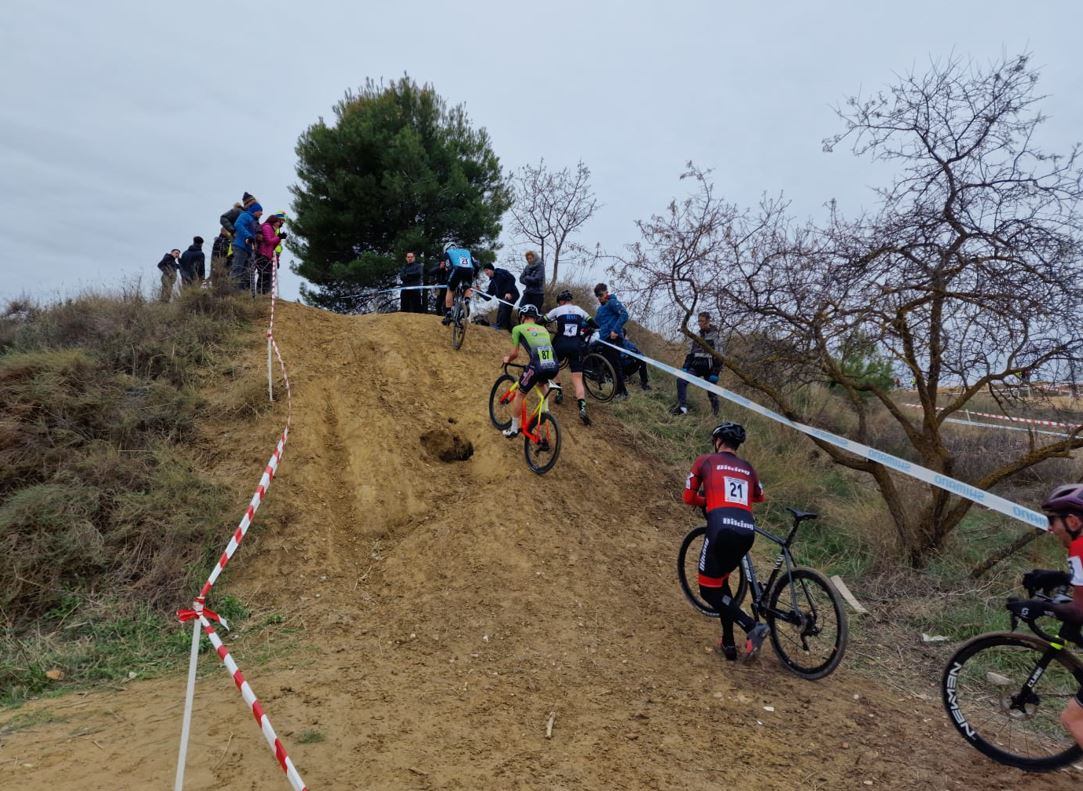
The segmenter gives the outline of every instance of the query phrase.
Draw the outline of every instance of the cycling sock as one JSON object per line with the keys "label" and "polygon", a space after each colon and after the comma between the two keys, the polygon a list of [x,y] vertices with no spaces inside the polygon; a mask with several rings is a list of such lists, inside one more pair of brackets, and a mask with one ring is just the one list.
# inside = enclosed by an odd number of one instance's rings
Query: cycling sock
{"label": "cycling sock", "polygon": [[727,628],[727,620],[730,634],[732,634],[732,624],[737,623],[746,633],[755,625],[755,621],[741,609],[733,599],[729,589],[728,582],[725,587],[719,588],[699,586],[702,597],[719,613],[724,635]]}

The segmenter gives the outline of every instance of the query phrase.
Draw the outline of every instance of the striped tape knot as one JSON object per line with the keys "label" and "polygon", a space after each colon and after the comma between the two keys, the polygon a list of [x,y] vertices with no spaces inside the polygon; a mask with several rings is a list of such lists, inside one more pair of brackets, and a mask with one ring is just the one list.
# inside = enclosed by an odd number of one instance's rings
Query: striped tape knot
{"label": "striped tape knot", "polygon": [[217,623],[227,630],[231,629],[230,628],[226,619],[203,605],[197,603],[193,605],[193,609],[181,609],[176,612],[178,620],[182,623],[200,619],[201,616],[209,620]]}

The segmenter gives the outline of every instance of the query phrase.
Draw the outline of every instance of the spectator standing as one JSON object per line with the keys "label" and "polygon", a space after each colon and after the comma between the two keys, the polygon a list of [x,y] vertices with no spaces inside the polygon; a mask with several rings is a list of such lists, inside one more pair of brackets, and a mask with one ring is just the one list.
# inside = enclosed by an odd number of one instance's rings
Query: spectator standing
{"label": "spectator standing", "polygon": [[239,214],[234,225],[234,237],[232,241],[232,247],[233,255],[230,270],[230,276],[235,288],[242,289],[250,282],[256,241],[260,234],[259,219],[262,215],[262,206],[257,202],[253,202],[250,206]]}
{"label": "spectator standing", "polygon": [[514,303],[519,299],[520,293],[517,287],[514,275],[506,269],[495,267],[493,263],[488,263],[483,266],[483,270],[489,279],[489,285],[486,293],[491,296],[505,301],[498,304],[496,326],[509,332],[513,329],[512,320],[512,305],[503,303]]}
{"label": "spectator standing", "polygon": [[402,312],[425,313],[424,293],[419,287],[423,285],[423,264],[418,260],[414,251],[408,251],[405,255],[405,265],[399,272],[400,283],[404,287],[413,287],[409,290],[400,292],[400,308]]}
{"label": "spectator standing", "polygon": [[529,304],[535,305],[541,314],[543,310],[545,270],[543,260],[531,249],[524,254],[527,265],[519,277],[519,282],[523,284],[524,288],[520,307]]}
{"label": "spectator standing", "polygon": [[[695,340],[690,340],[690,347],[682,365],[683,370],[695,376],[705,379],[714,384],[718,382],[721,366],[708,350],[720,350],[719,331],[711,322],[711,313],[702,311],[697,317],[699,327],[698,336],[710,349],[705,349]],[[678,404],[670,411],[676,415],[687,414],[688,410],[686,402],[688,383],[682,379],[677,379]],[[707,392],[712,412],[716,417],[719,412],[719,400],[717,395],[712,392]]]}
{"label": "spectator standing", "polygon": [[202,249],[205,240],[199,236],[194,236],[192,245],[179,257],[179,270],[183,287],[201,284],[205,279],[205,255]]}
{"label": "spectator standing", "polygon": [[439,315],[444,312],[444,306],[446,298],[447,285],[450,273],[447,260],[442,256],[440,256],[437,265],[430,273],[433,277],[434,283],[441,287],[436,289],[435,312]]}
{"label": "spectator standing", "polygon": [[285,213],[277,212],[258,228],[260,233],[256,243],[255,271],[258,276],[257,293],[266,295],[271,293],[275,263],[276,248],[287,235],[281,229],[285,221]]}
{"label": "spectator standing", "polygon": [[212,246],[210,270],[211,282],[216,285],[225,280],[228,276],[232,234],[223,227],[213,241]]}
{"label": "spectator standing", "polygon": [[[598,326],[600,339],[619,347],[623,345],[624,335],[624,326],[629,317],[627,311],[616,297],[609,293],[607,283],[598,283],[593,289],[600,306],[594,320]],[[616,390],[613,400],[624,400],[628,397],[620,351],[611,346],[602,344],[600,349],[613,368],[616,378]]]}
{"label": "spectator standing", "polygon": [[159,295],[160,302],[170,302],[177,277],[177,272],[179,267],[178,262],[180,255],[180,249],[174,249],[165,254],[161,260],[157,265],[161,273],[161,285]]}

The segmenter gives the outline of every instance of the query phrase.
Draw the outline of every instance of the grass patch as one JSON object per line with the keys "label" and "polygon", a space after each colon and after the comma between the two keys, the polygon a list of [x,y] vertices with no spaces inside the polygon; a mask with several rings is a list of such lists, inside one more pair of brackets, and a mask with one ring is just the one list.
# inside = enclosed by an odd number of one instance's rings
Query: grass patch
{"label": "grass patch", "polygon": [[306,729],[299,734],[296,741],[300,744],[312,744],[324,742],[326,737],[322,732],[314,729]]}
{"label": "grass patch", "polygon": [[[0,529],[0,696],[7,704],[55,689],[149,674],[185,655],[188,630],[178,629],[172,612],[184,591],[193,590],[220,549],[222,527],[236,507],[224,486],[205,475],[198,426],[206,418],[246,418],[259,414],[253,373],[234,369],[231,360],[249,336],[244,334],[264,308],[261,304],[197,289],[168,304],[147,301],[135,290],[113,295],[90,294],[46,307],[21,300],[0,313]],[[209,403],[203,396],[204,384],[228,392],[227,404]],[[228,618],[244,618],[243,608],[226,598],[216,603]]]}

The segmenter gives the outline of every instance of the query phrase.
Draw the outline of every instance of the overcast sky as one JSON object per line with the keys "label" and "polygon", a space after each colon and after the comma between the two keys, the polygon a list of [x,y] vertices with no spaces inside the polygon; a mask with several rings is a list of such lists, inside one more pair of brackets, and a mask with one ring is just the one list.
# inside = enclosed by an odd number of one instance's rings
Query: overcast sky
{"label": "overcast sky", "polygon": [[[712,169],[724,197],[751,204],[764,192],[786,191],[799,215],[817,214],[830,197],[852,211],[869,202],[868,187],[884,176],[843,150],[826,155],[820,140],[841,128],[831,107],[853,93],[879,89],[900,73],[954,53],[982,61],[1030,49],[1041,72],[1048,121],[1041,143],[1062,152],[1083,136],[1083,14],[1078,3],[938,2],[881,3],[575,2],[284,2],[261,0],[251,3],[5,0],[0,39],[0,261],[0,300],[26,293],[46,299],[140,275],[156,281],[155,264],[170,247],[185,248],[196,233],[211,243],[219,215],[248,189],[270,210],[288,209],[298,135],[321,115],[330,120],[335,101],[368,78],[409,76],[432,84],[451,104],[464,103],[473,122],[488,129],[496,152],[507,170],[542,157],[554,166],[587,162],[602,208],[579,239],[614,251],[637,237],[633,222],[662,208],[683,189],[677,178],[687,160]],[[290,272],[283,281],[284,296],[297,296],[300,280]]]}

